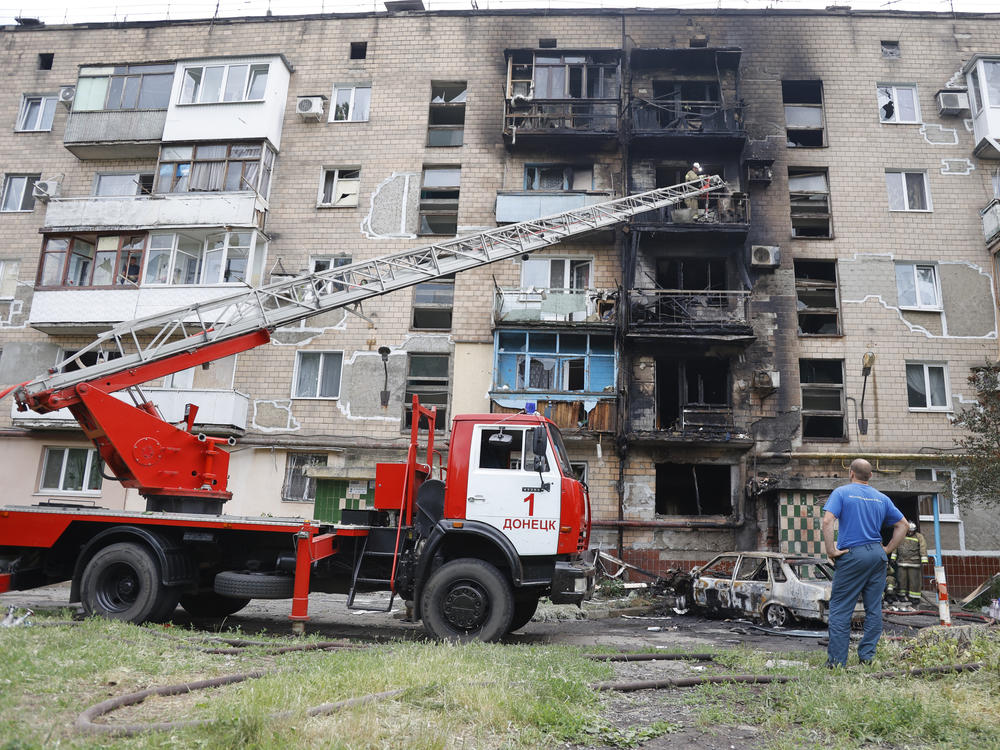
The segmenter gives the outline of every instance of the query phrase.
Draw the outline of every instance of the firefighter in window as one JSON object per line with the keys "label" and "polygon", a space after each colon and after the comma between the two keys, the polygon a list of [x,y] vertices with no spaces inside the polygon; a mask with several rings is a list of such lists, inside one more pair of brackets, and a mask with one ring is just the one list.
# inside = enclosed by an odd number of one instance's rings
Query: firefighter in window
{"label": "firefighter in window", "polygon": [[922,592],[922,564],[928,562],[925,537],[917,531],[916,523],[910,522],[908,533],[897,549],[892,553],[892,559],[897,563],[899,593],[900,597],[908,599],[910,608],[919,608]]}

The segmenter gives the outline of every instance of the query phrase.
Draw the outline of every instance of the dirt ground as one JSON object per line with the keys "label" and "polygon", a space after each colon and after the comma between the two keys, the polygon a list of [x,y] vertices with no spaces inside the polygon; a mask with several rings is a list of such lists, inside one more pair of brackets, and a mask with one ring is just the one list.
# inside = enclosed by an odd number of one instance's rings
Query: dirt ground
{"label": "dirt ground", "polygon": [[[711,652],[715,647],[745,647],[770,652],[824,650],[825,627],[818,623],[796,623],[795,630],[810,632],[810,637],[777,635],[756,630],[749,621],[713,619],[695,614],[657,613],[655,607],[616,609],[609,603],[592,602],[582,612],[573,607],[541,605],[537,619],[505,639],[510,644],[539,644],[554,643],[619,650]],[[757,727],[742,725],[699,728],[680,691],[644,691],[629,693],[607,693],[605,716],[616,728],[644,727],[661,720],[680,725],[680,729],[639,745],[645,750],[664,750],[696,746],[706,750],[753,750],[766,744]],[[422,625],[405,621],[403,602],[395,601],[392,612],[346,610],[344,595],[311,594],[306,632],[332,638],[347,638],[375,642],[403,639],[416,640],[427,638]],[[290,601],[257,600],[223,622],[194,619],[179,607],[173,615],[173,625],[207,630],[238,629],[244,633],[290,634]],[[68,606],[69,584],[58,584],[29,591],[0,594],[0,616],[11,606],[42,613]],[[687,661],[615,663],[616,679],[623,680],[697,676],[698,664]],[[887,635],[913,631],[904,625],[886,623]],[[384,607],[389,599],[375,594],[371,605]],[[576,615],[584,619],[557,619]]]}

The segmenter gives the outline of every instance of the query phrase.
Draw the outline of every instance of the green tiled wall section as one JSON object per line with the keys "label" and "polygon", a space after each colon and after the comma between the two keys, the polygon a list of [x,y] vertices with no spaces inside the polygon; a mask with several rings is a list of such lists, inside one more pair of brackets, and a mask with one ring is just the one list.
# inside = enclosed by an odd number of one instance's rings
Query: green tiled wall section
{"label": "green tiled wall section", "polygon": [[340,521],[342,509],[367,509],[373,507],[375,484],[375,479],[316,479],[316,499],[314,509],[314,516],[316,520],[335,523]]}
{"label": "green tiled wall section", "polygon": [[822,503],[816,499],[815,493],[809,492],[790,491],[779,493],[779,550],[786,553],[810,556],[822,556],[823,549],[821,525],[822,511]]}

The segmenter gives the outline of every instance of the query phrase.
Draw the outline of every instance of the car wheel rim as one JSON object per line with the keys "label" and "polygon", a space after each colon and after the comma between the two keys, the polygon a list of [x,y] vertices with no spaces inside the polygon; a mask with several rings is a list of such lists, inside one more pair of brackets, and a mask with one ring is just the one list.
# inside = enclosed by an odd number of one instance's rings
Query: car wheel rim
{"label": "car wheel rim", "polygon": [[448,623],[455,629],[468,632],[479,628],[485,620],[488,612],[488,596],[482,587],[472,582],[464,581],[454,584],[448,591],[443,602],[443,614]]}
{"label": "car wheel rim", "polygon": [[767,615],[768,622],[773,626],[780,626],[784,625],[786,619],[784,611],[781,607],[773,606],[768,608]]}
{"label": "car wheel rim", "polygon": [[140,584],[135,569],[128,565],[122,563],[118,563],[111,566],[100,576],[96,586],[95,597],[101,608],[108,612],[118,613],[128,610],[137,600],[140,590]]}

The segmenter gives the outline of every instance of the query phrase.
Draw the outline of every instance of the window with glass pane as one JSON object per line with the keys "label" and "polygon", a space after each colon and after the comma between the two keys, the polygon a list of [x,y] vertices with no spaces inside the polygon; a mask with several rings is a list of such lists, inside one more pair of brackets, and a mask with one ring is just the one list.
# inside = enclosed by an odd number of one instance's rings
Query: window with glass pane
{"label": "window with glass pane", "polygon": [[93,267],[94,251],[94,244],[75,237],[72,244],[65,283],[69,286],[90,286],[91,272]]}
{"label": "window with glass pane", "polygon": [[786,123],[787,146],[792,147],[821,147],[825,145],[822,81],[782,81],[782,91]]}
{"label": "window with glass pane", "polygon": [[320,205],[334,207],[356,207],[359,202],[360,178],[360,170],[356,168],[333,168],[324,170],[323,175],[323,183],[321,188]]}
{"label": "window with glass pane", "polygon": [[268,64],[254,64],[238,63],[230,65],[191,66],[185,69],[180,101],[181,104],[187,104],[262,100],[265,94],[268,69]]}
{"label": "window with glass pane", "polygon": [[843,360],[802,359],[799,361],[802,405],[802,437],[808,439],[832,439],[839,440],[846,437],[845,424]]}
{"label": "window with glass pane", "polygon": [[590,288],[590,282],[592,262],[588,259],[554,258],[531,258],[522,262],[521,289],[584,290]]}
{"label": "window with glass pane", "polygon": [[789,167],[788,173],[792,232],[793,237],[808,238],[812,237],[827,238],[832,236],[829,188],[826,169],[797,168]]}
{"label": "window with glass pane", "polygon": [[431,84],[431,101],[429,109],[427,146],[435,147],[462,146],[464,138],[464,129],[467,88],[465,81],[448,82],[436,81]]}
{"label": "window with glass pane", "polygon": [[[194,146],[162,146],[161,151],[156,190],[163,193],[175,192],[244,191],[257,190],[261,168],[262,155],[266,155],[264,161],[267,166],[269,183],[273,153],[261,144],[205,144]],[[261,191],[267,191],[267,185],[260,184]]]}
{"label": "window with glass pane", "polygon": [[938,504],[938,513],[940,517],[946,517],[957,518],[951,470],[933,468],[917,468],[915,472],[915,479],[923,481],[934,481],[939,482],[943,485],[943,491],[936,494],[926,494],[918,495],[919,515],[922,517],[933,518],[933,500],[937,496]]}
{"label": "window with glass pane", "polygon": [[35,200],[33,196],[33,189],[36,182],[40,178],[40,174],[7,174],[4,179],[2,199],[0,197],[0,209],[4,212],[33,211],[35,204]]}
{"label": "window with glass pane", "polygon": [[92,448],[49,447],[45,449],[42,473],[39,489],[46,492],[83,493],[92,493],[100,490],[102,483],[99,454]]}
{"label": "window with glass pane", "polygon": [[327,453],[288,453],[286,459],[286,467],[285,476],[282,488],[282,500],[296,502],[314,502],[316,497],[316,480],[305,473],[310,466],[327,466]]}
{"label": "window with glass pane", "polygon": [[927,185],[927,174],[922,172],[887,171],[885,175],[890,210],[897,211],[930,211],[929,191]]}
{"label": "window with glass pane", "polygon": [[906,378],[908,402],[910,409],[928,409],[947,410],[950,405],[949,401],[947,367],[943,364],[906,363]]}
{"label": "window with glass pane", "polygon": [[293,398],[339,398],[343,357],[343,353],[338,351],[331,352],[297,352]]}
{"label": "window with glass pane", "polygon": [[330,114],[329,121],[368,121],[371,96],[371,85],[335,84],[332,99],[333,103]]}
{"label": "window with glass pane", "polygon": [[879,84],[877,88],[877,99],[880,121],[884,123],[920,123],[920,118],[917,95],[916,85],[889,84]]}
{"label": "window with glass pane", "polygon": [[497,366],[495,370],[495,390],[610,393],[615,381],[614,341],[611,336],[585,333],[500,331],[497,335]]}
{"label": "window with glass pane", "polygon": [[22,131],[51,131],[53,123],[57,100],[56,96],[24,96],[22,103],[22,108],[18,119],[17,130]]}
{"label": "window with glass pane", "polygon": [[73,104],[73,111],[124,110],[143,110],[164,109],[168,107],[174,69],[174,64],[153,64],[104,67],[85,67],[81,69]]}
{"label": "window with glass pane", "polygon": [[419,209],[419,235],[455,235],[457,231],[457,222],[461,172],[460,167],[441,166],[443,167],[424,167]]}
{"label": "window with glass pane", "polygon": [[94,190],[94,196],[132,196],[140,194],[147,194],[152,191],[153,173],[129,173],[125,174],[97,174]]}
{"label": "window with glass pane", "polygon": [[412,309],[412,328],[417,329],[440,330],[450,330],[452,325],[452,315],[455,285],[454,274],[434,281],[421,283],[414,286]]}
{"label": "window with glass pane", "polygon": [[990,107],[1000,107],[1000,61],[990,60],[986,60],[982,62],[985,75],[985,80],[988,103]]}
{"label": "window with glass pane", "polygon": [[[404,413],[403,428],[410,428],[412,424],[412,401],[414,394],[418,397],[420,405],[427,408],[437,407],[434,430],[446,430],[448,426],[447,410],[448,404],[450,359],[448,355],[411,353],[408,358],[407,380],[404,395]],[[422,421],[421,427],[428,427]]]}
{"label": "window with glass pane", "polygon": [[900,263],[895,266],[898,297],[898,302],[901,307],[939,311],[941,307],[937,274],[935,265],[928,265]]}

